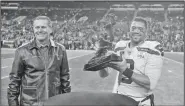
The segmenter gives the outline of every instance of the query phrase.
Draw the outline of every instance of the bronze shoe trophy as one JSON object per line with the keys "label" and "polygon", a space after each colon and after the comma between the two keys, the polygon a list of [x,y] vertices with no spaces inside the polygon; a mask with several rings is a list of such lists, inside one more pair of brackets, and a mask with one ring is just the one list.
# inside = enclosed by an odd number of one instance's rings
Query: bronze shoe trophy
{"label": "bronze shoe trophy", "polygon": [[121,57],[116,55],[117,54],[112,54],[107,56],[106,54],[108,50],[113,50],[114,46],[112,42],[113,42],[114,38],[113,34],[112,33],[113,25],[116,23],[111,23],[110,25],[110,23],[104,26],[105,30],[108,32],[108,36],[110,37],[106,37],[109,39],[107,39],[103,37],[100,38],[99,43],[99,47],[95,54],[95,56],[89,60],[87,64],[84,65],[84,71],[97,71],[103,69],[107,67],[107,63],[114,61],[114,62],[118,61],[122,61],[122,58]]}

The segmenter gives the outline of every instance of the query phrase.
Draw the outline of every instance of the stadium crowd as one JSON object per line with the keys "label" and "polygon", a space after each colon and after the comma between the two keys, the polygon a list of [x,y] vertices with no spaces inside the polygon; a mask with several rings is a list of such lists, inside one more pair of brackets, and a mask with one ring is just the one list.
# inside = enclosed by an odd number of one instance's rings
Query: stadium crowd
{"label": "stadium crowd", "polygon": [[[128,32],[129,25],[132,20],[134,16],[134,12],[126,11],[121,11],[123,15],[119,15],[120,11],[118,12],[110,10],[98,10],[94,9],[90,10],[68,10],[46,9],[48,10],[42,9],[35,9],[27,10],[23,10],[3,11],[1,16],[2,22],[1,35],[2,33],[1,39],[2,39],[1,43],[4,44],[4,41],[13,41],[14,43],[12,47],[16,48],[29,41],[34,37],[31,26],[33,18],[39,15],[47,15],[52,19],[54,32],[52,34],[52,38],[56,41],[64,45],[66,49],[75,50],[80,49],[91,50],[96,49],[96,45],[98,40],[101,36],[106,36],[105,29],[104,27],[107,25],[112,25],[114,37],[114,42],[117,42],[122,39],[128,40],[129,38]],[[173,14],[168,13],[167,19],[165,19],[164,14],[159,12],[153,11],[144,11],[142,12],[138,12],[137,16],[141,16],[147,18],[149,23],[148,38],[147,40],[156,40],[162,43],[165,51],[182,52],[184,51],[184,30],[183,13]],[[8,47],[3,45],[2,47]]]}

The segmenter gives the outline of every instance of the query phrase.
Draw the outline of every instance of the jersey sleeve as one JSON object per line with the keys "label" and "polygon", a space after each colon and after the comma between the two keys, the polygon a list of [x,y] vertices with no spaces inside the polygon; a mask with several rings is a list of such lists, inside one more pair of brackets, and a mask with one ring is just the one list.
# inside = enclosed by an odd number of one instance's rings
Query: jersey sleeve
{"label": "jersey sleeve", "polygon": [[[162,56],[158,54],[158,55],[154,53],[155,54],[150,54],[149,52],[146,65],[145,70],[145,75],[147,75],[150,81],[150,89],[153,90],[156,86],[161,75],[161,73],[163,65],[163,58]],[[159,47],[157,46],[161,44],[159,43],[156,44],[149,49],[151,49],[155,51],[156,51],[161,54],[160,51],[161,50],[159,50],[155,47]]]}

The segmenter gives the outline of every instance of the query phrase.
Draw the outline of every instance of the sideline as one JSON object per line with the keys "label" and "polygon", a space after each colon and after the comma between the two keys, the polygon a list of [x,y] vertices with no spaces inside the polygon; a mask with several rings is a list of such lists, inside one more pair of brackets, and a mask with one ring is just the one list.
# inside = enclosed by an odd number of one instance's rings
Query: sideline
{"label": "sideline", "polygon": [[169,61],[171,61],[178,64],[183,65],[185,64],[181,62],[179,62],[177,61],[166,57],[162,57],[165,59]]}

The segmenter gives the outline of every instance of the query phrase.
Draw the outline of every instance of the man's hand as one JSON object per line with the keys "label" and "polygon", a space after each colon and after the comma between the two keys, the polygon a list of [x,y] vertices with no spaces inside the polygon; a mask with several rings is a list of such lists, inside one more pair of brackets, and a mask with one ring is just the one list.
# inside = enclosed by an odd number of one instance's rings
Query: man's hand
{"label": "man's hand", "polygon": [[[110,67],[120,72],[121,73],[123,73],[127,67],[126,59],[122,57],[123,61],[121,62],[111,62],[107,65]],[[113,53],[116,54],[114,51],[108,51],[106,54],[107,56]]]}
{"label": "man's hand", "polygon": [[110,67],[120,72],[121,73],[122,73],[126,70],[127,66],[126,59],[124,57],[122,62],[111,62],[109,63],[109,67]]}
{"label": "man's hand", "polygon": [[104,78],[108,76],[109,74],[108,70],[104,68],[104,69],[99,70],[99,74],[101,78]]}

